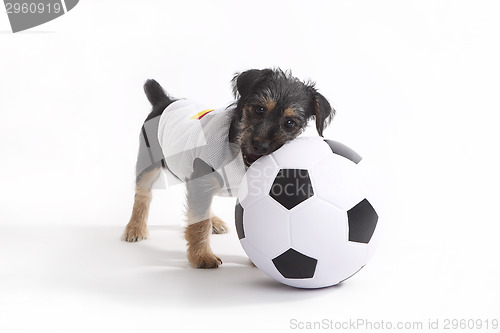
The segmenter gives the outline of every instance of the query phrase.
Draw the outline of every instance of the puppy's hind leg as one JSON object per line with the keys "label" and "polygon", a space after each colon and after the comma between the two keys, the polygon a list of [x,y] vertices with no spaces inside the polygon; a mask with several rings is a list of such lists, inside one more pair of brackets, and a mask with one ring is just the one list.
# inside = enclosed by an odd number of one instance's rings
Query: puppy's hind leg
{"label": "puppy's hind leg", "polygon": [[152,197],[152,187],[165,165],[161,146],[158,140],[158,128],[162,113],[174,100],[167,96],[160,84],[154,80],[148,80],[144,85],[144,90],[153,108],[143,124],[139,138],[139,152],[136,167],[136,182],[135,197],[132,215],[123,235],[123,239],[129,242],[134,242],[144,239],[148,236],[147,223],[149,208]]}
{"label": "puppy's hind leg", "polygon": [[135,242],[147,238],[148,234],[147,223],[150,204],[152,197],[152,191],[151,189],[154,183],[161,173],[161,167],[157,166],[145,171],[137,177],[134,202],[132,214],[129,222],[126,227],[123,237],[124,240],[128,242]]}

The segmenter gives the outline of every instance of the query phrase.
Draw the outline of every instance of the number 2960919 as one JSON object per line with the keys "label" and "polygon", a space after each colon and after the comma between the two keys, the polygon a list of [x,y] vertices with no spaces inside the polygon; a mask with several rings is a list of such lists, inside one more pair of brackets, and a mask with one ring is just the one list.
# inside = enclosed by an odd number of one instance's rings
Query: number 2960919
{"label": "number 2960919", "polygon": [[29,2],[23,3],[10,3],[6,2],[5,5],[7,14],[34,14],[53,13],[57,14],[63,11],[62,5],[59,3],[27,3]]}

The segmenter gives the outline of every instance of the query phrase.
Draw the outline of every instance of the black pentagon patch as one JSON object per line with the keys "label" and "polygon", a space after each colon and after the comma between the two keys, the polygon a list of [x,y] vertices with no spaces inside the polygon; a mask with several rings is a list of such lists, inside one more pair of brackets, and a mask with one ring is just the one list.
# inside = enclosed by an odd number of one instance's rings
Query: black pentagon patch
{"label": "black pentagon patch", "polygon": [[271,187],[269,195],[283,206],[289,210],[314,195],[312,184],[309,175],[308,170],[304,169],[281,169],[278,173]]}
{"label": "black pentagon patch", "polygon": [[243,216],[244,210],[243,208],[238,201],[237,201],[235,209],[235,222],[237,234],[239,238],[240,239],[246,238],[245,237],[245,236],[243,224]]}
{"label": "black pentagon patch", "polygon": [[275,266],[282,276],[286,278],[293,279],[298,279],[311,278],[314,276],[315,270],[317,263],[317,259],[312,258],[301,253],[293,249],[288,250],[272,260]]}
{"label": "black pentagon patch", "polygon": [[339,142],[331,140],[325,140],[327,139],[323,140],[328,144],[333,153],[339,155],[348,159],[357,164],[362,160],[362,157],[356,152],[347,146]]}
{"label": "black pentagon patch", "polygon": [[378,220],[378,216],[375,210],[366,198],[353,207],[347,212],[348,216],[349,232],[349,241],[357,242],[362,243],[368,243],[370,240],[375,230]]}

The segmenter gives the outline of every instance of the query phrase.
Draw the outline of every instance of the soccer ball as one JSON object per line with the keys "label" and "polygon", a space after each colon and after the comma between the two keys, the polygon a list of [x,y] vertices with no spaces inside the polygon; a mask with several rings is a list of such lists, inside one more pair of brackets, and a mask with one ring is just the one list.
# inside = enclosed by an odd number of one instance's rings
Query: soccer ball
{"label": "soccer ball", "polygon": [[337,284],[356,274],[366,263],[372,252],[374,233],[377,229],[378,213],[372,204],[375,200],[363,175],[363,165],[361,156],[348,147],[338,142],[316,137],[304,137],[293,140],[271,154],[262,157],[252,164],[247,171],[240,186],[235,216],[237,234],[246,253],[256,266],[275,280],[294,287],[305,288],[320,288]]}

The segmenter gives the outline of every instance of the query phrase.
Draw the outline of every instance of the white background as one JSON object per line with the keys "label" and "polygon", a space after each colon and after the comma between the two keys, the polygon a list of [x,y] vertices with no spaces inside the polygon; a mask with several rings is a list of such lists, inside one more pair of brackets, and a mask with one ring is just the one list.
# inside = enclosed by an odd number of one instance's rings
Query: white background
{"label": "white background", "polygon": [[[0,12],[0,332],[103,332],[118,331],[171,332],[198,328],[208,332],[255,331],[293,332],[290,320],[306,321],[367,319],[373,322],[421,321],[426,331],[429,319],[483,319],[500,319],[500,286],[498,194],[500,85],[499,4],[495,1],[94,1],[86,0],[56,20],[22,33],[12,34],[6,14]],[[151,239],[132,245],[119,240],[131,212],[139,129],[150,108],[141,86],[147,78],[156,78],[172,96],[193,98],[220,107],[232,100],[229,82],[236,71],[273,66],[292,70],[298,78],[316,80],[318,88],[332,103],[339,113],[324,135],[350,145],[372,164],[373,177],[380,186],[384,209],[379,226],[383,239],[375,257],[362,272],[338,287],[307,291],[281,286],[248,264],[233,227],[228,235],[212,237],[213,248],[225,263],[217,270],[192,270],[187,263],[182,228],[183,189],[155,190],[150,217]],[[234,199],[218,199],[214,210],[232,226]]]}

